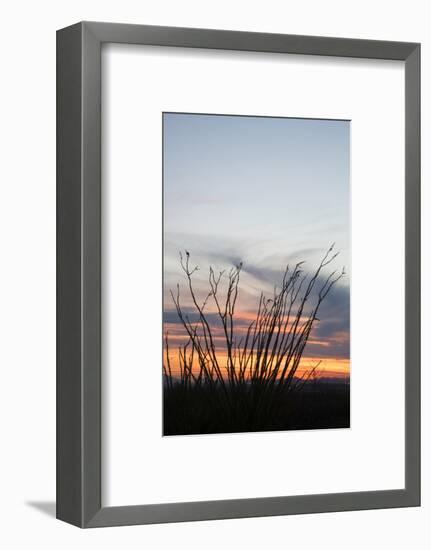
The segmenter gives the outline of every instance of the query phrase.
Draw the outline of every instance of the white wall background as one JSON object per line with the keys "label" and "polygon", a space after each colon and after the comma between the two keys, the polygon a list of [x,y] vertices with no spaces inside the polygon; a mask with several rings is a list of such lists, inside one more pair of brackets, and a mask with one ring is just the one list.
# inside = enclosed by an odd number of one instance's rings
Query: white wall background
{"label": "white wall background", "polygon": [[[431,194],[426,184],[431,175],[431,164],[426,154],[431,148],[431,107],[427,98],[431,96],[431,40],[427,2],[418,0],[408,2],[364,0],[353,2],[330,0],[245,2],[222,0],[216,2],[161,0],[106,0],[59,2],[22,0],[2,8],[2,54],[0,95],[1,158],[0,239],[2,266],[0,273],[0,362],[2,375],[0,389],[1,449],[0,511],[2,519],[0,543],[5,548],[136,548],[228,548],[288,547],[306,549],[414,548],[419,550],[429,548],[431,512],[431,376],[428,368],[431,352],[428,334],[431,329],[431,317],[427,310],[431,303],[431,258],[430,254],[431,234]],[[386,510],[275,518],[268,518],[81,531],[53,519],[55,491],[55,30],[83,19],[167,25],[221,28],[241,30],[396,40],[419,41],[423,44],[423,275],[423,505],[420,509]]]}

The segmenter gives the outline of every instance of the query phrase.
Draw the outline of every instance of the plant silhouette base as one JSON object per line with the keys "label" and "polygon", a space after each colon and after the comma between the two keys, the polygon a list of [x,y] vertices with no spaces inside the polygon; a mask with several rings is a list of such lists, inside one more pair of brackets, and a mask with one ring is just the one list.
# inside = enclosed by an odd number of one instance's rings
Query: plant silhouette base
{"label": "plant silhouette base", "polygon": [[199,387],[192,385],[186,388],[180,384],[175,384],[170,388],[164,388],[164,436],[181,435],[227,433],[294,430],[350,428],[350,386],[348,382],[313,381],[308,383],[299,391],[282,392],[271,396],[258,386],[249,386],[235,389],[229,388],[227,397],[220,386],[218,389],[203,384]]}

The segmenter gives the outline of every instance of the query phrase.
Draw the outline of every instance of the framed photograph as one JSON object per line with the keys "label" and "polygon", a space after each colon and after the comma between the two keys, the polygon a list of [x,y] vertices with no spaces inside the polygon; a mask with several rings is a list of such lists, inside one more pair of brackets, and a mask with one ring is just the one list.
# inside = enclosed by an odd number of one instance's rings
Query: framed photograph
{"label": "framed photograph", "polygon": [[57,32],[57,518],[81,527],[94,527],[413,506],[420,506],[420,44],[412,43],[84,22]]}

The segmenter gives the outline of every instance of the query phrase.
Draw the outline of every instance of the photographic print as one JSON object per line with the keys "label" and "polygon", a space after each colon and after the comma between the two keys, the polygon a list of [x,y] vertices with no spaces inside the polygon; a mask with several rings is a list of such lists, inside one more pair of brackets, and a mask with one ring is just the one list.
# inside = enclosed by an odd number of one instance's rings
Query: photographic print
{"label": "photographic print", "polygon": [[163,113],[163,406],[163,436],[202,434],[341,428],[350,428],[350,124],[347,120],[304,119],[276,117],[175,113]]}

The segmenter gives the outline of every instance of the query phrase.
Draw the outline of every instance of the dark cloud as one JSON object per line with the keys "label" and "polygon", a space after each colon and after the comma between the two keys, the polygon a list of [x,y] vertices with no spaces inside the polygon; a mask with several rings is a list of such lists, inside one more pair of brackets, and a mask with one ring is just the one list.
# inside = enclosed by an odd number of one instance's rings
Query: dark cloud
{"label": "dark cloud", "polygon": [[346,358],[350,358],[350,288],[340,283],[333,286],[333,287],[321,305],[318,315],[319,320],[315,323],[312,333],[312,338],[316,340],[326,342],[329,346],[314,346],[311,342],[307,347],[307,354],[312,355],[313,349],[318,348],[322,356],[329,356]]}
{"label": "dark cloud", "polygon": [[315,331],[315,335],[321,338],[328,337],[337,332],[348,332],[350,329],[350,288],[341,284],[332,286],[333,287],[321,305],[318,316],[323,320],[319,322]]}
{"label": "dark cloud", "polygon": [[[168,309],[163,312],[163,322],[169,324],[175,324],[182,325],[182,322],[176,310],[170,310]],[[209,311],[205,313],[205,318],[211,326],[222,326],[220,317],[217,312]],[[182,310],[184,317],[187,317],[190,322],[194,324],[199,322],[199,315],[196,311],[187,307],[182,308]],[[236,316],[234,320],[234,325],[238,328],[248,328],[251,321],[247,319]]]}

